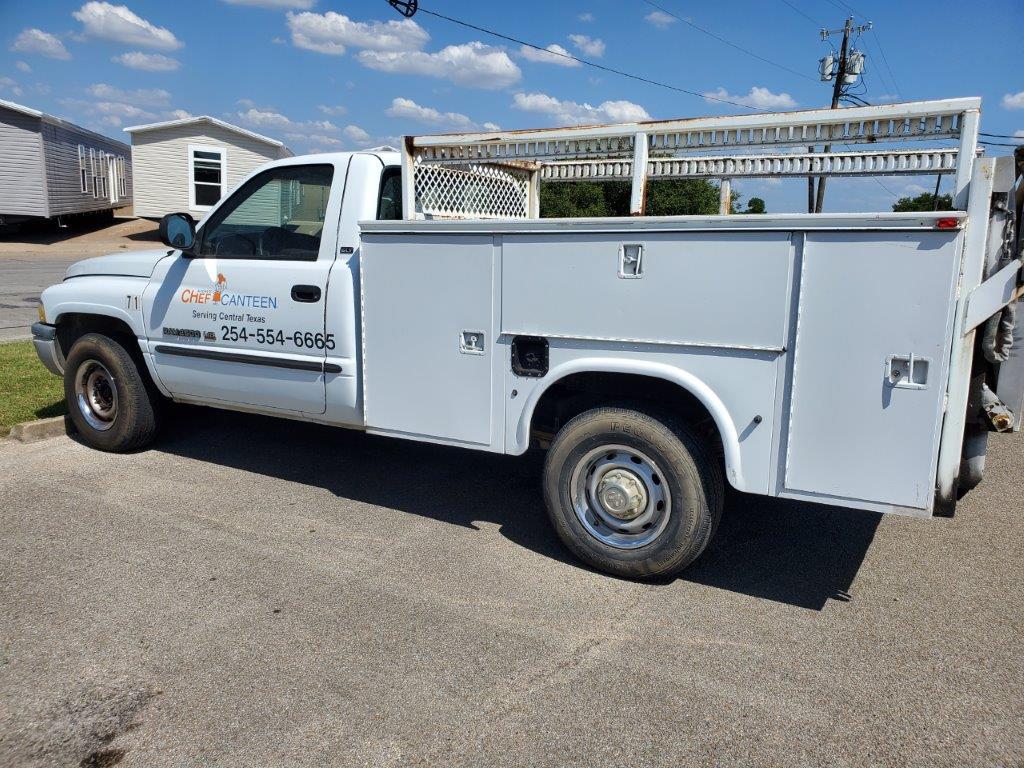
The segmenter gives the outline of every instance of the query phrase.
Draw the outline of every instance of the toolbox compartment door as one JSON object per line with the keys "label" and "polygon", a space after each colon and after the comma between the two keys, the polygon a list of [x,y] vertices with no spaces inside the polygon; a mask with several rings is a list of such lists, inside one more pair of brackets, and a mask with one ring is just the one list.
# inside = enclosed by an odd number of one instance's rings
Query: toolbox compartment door
{"label": "toolbox compartment door", "polygon": [[931,510],[959,269],[960,233],[953,231],[917,231],[909,232],[808,232],[802,259],[794,364],[792,374],[785,474],[785,490],[820,496]]}
{"label": "toolbox compartment door", "polygon": [[390,236],[364,232],[361,255],[364,395],[364,412],[368,431],[400,437],[485,447],[498,441],[493,433],[492,394],[495,362],[502,357],[494,330],[497,326],[494,302],[495,256],[492,237],[475,235]]}

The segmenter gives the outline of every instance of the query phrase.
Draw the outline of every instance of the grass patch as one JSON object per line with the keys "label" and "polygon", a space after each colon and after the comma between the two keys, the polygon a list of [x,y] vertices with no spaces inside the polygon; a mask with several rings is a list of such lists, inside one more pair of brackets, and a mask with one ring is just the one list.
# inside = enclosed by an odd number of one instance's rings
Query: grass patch
{"label": "grass patch", "polygon": [[62,415],[67,412],[64,396],[62,380],[45,369],[38,359],[31,341],[0,343],[0,436],[6,436],[14,424],[35,419]]}

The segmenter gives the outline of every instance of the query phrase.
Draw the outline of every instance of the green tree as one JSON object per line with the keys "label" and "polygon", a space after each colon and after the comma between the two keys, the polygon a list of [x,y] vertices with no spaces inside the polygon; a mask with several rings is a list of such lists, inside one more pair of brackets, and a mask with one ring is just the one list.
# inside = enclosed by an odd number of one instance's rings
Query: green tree
{"label": "green tree", "polygon": [[764,200],[758,197],[752,197],[747,203],[747,205],[745,213],[750,214],[766,214],[766,205]]}
{"label": "green tree", "polygon": [[[622,181],[600,182],[581,181],[542,184],[540,192],[540,215],[545,218],[559,217],[570,218],[580,217],[629,216],[631,183]],[[702,179],[667,179],[652,181],[648,183],[646,213],[653,216],[686,215],[706,215],[719,213],[719,187],[713,183]]]}
{"label": "green tree", "polygon": [[915,197],[905,197],[901,198],[894,204],[892,208],[894,212],[930,212],[934,210],[953,210],[952,196],[949,194],[938,195],[938,206],[935,205],[936,199],[932,193],[925,192]]}

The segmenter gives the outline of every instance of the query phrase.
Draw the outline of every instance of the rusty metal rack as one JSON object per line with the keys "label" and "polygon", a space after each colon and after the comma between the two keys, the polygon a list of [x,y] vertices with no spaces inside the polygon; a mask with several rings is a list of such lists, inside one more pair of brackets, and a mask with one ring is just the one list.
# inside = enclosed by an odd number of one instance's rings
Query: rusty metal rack
{"label": "rusty metal rack", "polygon": [[[956,208],[966,209],[968,187],[976,153],[981,99],[962,98],[832,110],[828,109],[533,130],[480,132],[406,137],[403,146],[403,208],[407,218],[536,218],[539,213],[539,182],[569,182],[583,180],[631,180],[631,213],[644,214],[647,180],[671,178],[729,178],[779,176],[878,176],[924,174],[954,175],[953,197]],[[905,146],[936,140],[956,140],[957,147]],[[833,146],[830,152],[807,152],[808,146]]]}

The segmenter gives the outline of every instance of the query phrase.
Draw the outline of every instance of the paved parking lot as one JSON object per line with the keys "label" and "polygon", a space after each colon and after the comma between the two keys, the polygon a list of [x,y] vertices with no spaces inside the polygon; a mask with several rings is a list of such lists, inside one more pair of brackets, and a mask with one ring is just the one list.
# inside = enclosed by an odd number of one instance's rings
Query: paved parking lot
{"label": "paved parking lot", "polygon": [[246,766],[449,765],[857,765],[1020,766],[1024,757],[1024,662],[1020,574],[1024,545],[1021,437],[997,437],[985,485],[963,501],[956,519],[917,520],[732,495],[721,532],[704,558],[682,578],[665,584],[635,584],[595,573],[570,560],[548,530],[539,492],[540,457],[505,458],[203,409],[180,409],[171,429],[154,449],[128,456],[96,453],[68,438],[0,446],[0,765]]}
{"label": "paved parking lot", "polygon": [[30,326],[36,321],[39,295],[47,286],[61,281],[67,268],[71,263],[88,257],[120,252],[158,247],[155,224],[144,220],[116,217],[113,223],[104,226],[59,229],[52,225],[28,227],[21,231],[0,234],[0,342],[31,337]]}

